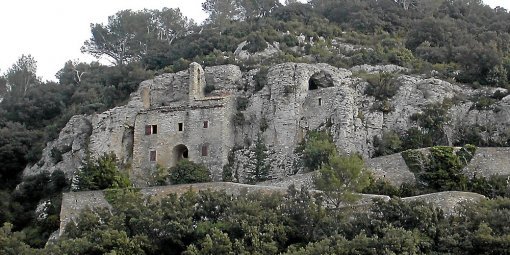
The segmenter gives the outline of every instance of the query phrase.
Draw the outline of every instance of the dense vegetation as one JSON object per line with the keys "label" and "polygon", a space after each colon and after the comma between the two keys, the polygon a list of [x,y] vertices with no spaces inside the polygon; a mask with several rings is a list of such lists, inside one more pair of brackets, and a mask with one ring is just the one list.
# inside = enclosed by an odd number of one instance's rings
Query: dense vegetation
{"label": "dense vegetation", "polygon": [[[0,223],[10,222],[0,232],[0,247],[13,247],[22,253],[28,253],[28,247],[19,244],[23,241],[34,247],[41,247],[58,222],[59,194],[70,186],[60,171],[26,178],[21,186],[15,189],[21,181],[21,172],[26,165],[36,163],[46,142],[54,139],[72,115],[99,112],[124,103],[140,82],[157,74],[182,70],[192,61],[207,65],[234,63],[245,69],[258,68],[255,91],[266,85],[267,65],[284,62],[325,62],[342,68],[362,64],[398,64],[418,73],[465,83],[475,87],[482,85],[510,88],[510,13],[502,8],[492,9],[478,0],[430,0],[426,1],[380,0],[313,0],[305,4],[289,0],[285,6],[274,0],[206,0],[203,7],[210,17],[204,24],[198,25],[185,17],[176,9],[121,11],[111,16],[106,24],[92,24],[91,38],[85,42],[82,51],[109,58],[112,64],[66,62],[57,74],[58,82],[42,81],[36,75],[37,61],[29,55],[24,55],[0,76]],[[136,254],[142,251],[151,254],[188,250],[189,254],[204,253],[211,251],[265,253],[272,251],[302,254],[347,251],[358,253],[387,250],[395,252],[490,253],[487,247],[504,247],[508,233],[497,222],[506,216],[506,199],[492,201],[477,205],[461,216],[433,221],[422,214],[415,217],[434,226],[403,225],[406,219],[389,216],[359,228],[339,228],[345,224],[356,226],[356,222],[345,221],[341,224],[332,224],[341,218],[353,220],[341,211],[331,211],[308,202],[291,209],[296,212],[281,212],[285,207],[277,207],[276,203],[298,203],[291,197],[306,194],[294,191],[288,198],[276,197],[268,198],[250,197],[254,202],[246,206],[248,198],[224,199],[229,213],[219,214],[220,220],[202,221],[215,218],[209,215],[197,216],[189,204],[205,194],[170,199],[167,213],[184,209],[177,222],[184,221],[183,234],[173,238],[168,247],[157,246],[164,241],[131,226],[144,213],[157,215],[155,205],[139,211],[119,211],[99,225],[91,213],[81,219],[90,221],[51,248],[72,253],[70,249],[90,245],[77,253],[102,253],[122,246]],[[448,102],[430,106],[412,118],[420,129],[410,129],[403,136],[389,131],[375,142],[379,156],[404,150],[444,144],[444,117],[448,107]],[[337,150],[319,137],[312,138],[320,150],[313,146],[304,149],[306,167],[313,171],[322,167],[324,171],[344,158],[329,158]],[[371,83],[365,92],[381,101],[379,110],[392,111],[383,103],[394,94],[396,84],[392,76],[380,75],[376,77],[363,77]],[[111,170],[107,182],[102,185],[96,175],[98,167],[92,160],[88,166],[90,175],[82,176],[82,180],[92,180],[83,189],[123,186],[129,185],[111,164],[103,166]],[[488,180],[476,177],[466,187],[484,194],[507,196],[506,183],[496,177]],[[233,55],[239,44],[245,41],[247,52],[253,53],[277,45],[280,53],[264,58],[239,59]],[[482,127],[467,127],[465,134],[456,144],[472,143],[477,145],[508,146],[481,139],[478,132]],[[46,220],[38,220],[34,211],[40,199],[51,201]],[[475,108],[486,109],[503,96],[494,94],[477,98]],[[253,174],[253,182],[267,178],[267,168],[262,162]],[[242,216],[246,222],[224,227],[227,218]],[[376,205],[384,209],[398,203],[394,210],[405,208],[400,202],[382,203]],[[261,145],[256,148],[258,161],[265,157],[265,148]],[[59,161],[66,149],[51,152],[55,161]],[[95,247],[90,240],[94,235],[105,242]],[[501,207],[501,215],[479,213]],[[422,205],[424,214],[436,215],[432,209]],[[197,222],[216,226],[193,229]],[[249,216],[259,211],[269,214],[262,218]],[[233,208],[244,207],[248,211],[235,214]],[[429,173],[425,178],[436,181],[436,173]],[[342,44],[354,45],[357,50],[347,50]],[[220,199],[224,194],[208,194],[211,198]],[[268,233],[263,240],[253,233]],[[410,194],[405,187],[400,189],[399,194]],[[259,223],[268,221],[277,224],[268,226]],[[238,119],[245,121],[241,112]],[[122,219],[125,224],[115,224]],[[335,229],[320,228],[325,225]],[[307,230],[319,232],[300,233]]]}
{"label": "dense vegetation", "polygon": [[286,195],[242,194],[236,197],[223,193],[213,192],[187,193],[179,197],[171,195],[159,201],[147,202],[132,190],[120,191],[116,190],[108,191],[107,195],[113,207],[111,212],[107,210],[83,211],[75,224],[68,225],[65,236],[43,249],[33,250],[23,243],[23,234],[12,231],[12,226],[6,223],[0,232],[0,253],[5,254],[280,254],[493,254],[505,254],[508,250],[508,226],[510,200],[502,198],[463,205],[457,215],[444,215],[441,210],[420,202],[404,202],[398,199],[375,202],[370,211],[347,207],[333,210],[321,205],[322,198],[303,190],[297,190],[291,187]]}

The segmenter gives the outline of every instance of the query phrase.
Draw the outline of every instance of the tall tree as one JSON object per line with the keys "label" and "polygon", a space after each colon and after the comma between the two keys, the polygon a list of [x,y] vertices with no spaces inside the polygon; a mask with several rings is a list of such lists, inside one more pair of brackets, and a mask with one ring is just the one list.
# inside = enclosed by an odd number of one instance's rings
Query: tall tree
{"label": "tall tree", "polygon": [[328,163],[323,164],[314,178],[315,185],[318,189],[323,191],[328,202],[336,208],[353,202],[359,198],[355,193],[360,192],[369,184],[369,175],[362,158],[358,155],[348,155],[350,156],[332,154],[329,159]]}
{"label": "tall tree", "polygon": [[0,102],[1,100],[4,96],[5,96],[8,91],[7,82],[6,78],[2,76],[0,76]]}
{"label": "tall tree", "polygon": [[238,3],[242,10],[244,17],[244,18],[248,18],[263,17],[267,16],[275,9],[281,6],[280,2],[277,0],[238,0]]}
{"label": "tall tree", "polygon": [[28,89],[40,83],[40,82],[36,75],[37,67],[37,61],[30,55],[22,55],[7,71],[5,75],[6,83],[5,89],[8,90],[13,98],[20,98],[26,95]]}
{"label": "tall tree", "polygon": [[81,49],[82,52],[90,54],[98,58],[105,56],[109,57],[114,64],[118,65],[122,65],[126,62],[139,59],[146,49],[148,35],[152,30],[149,17],[142,12],[134,12],[130,10],[123,10],[108,18],[108,22],[106,25],[102,24],[91,24],[91,29],[92,37],[84,43]]}
{"label": "tall tree", "polygon": [[183,16],[179,9],[173,9],[165,8],[161,10],[144,10],[135,12],[130,10],[123,10],[108,18],[108,24],[91,24],[91,29],[92,37],[84,43],[81,51],[92,55],[97,58],[107,56],[116,66],[121,66],[129,62],[140,60],[148,54],[161,51],[160,48],[166,49],[176,38],[186,35],[186,32],[193,27],[194,23]]}
{"label": "tall tree", "polygon": [[207,0],[201,5],[204,11],[209,14],[208,21],[218,26],[222,26],[234,20],[239,20],[241,17],[242,10],[239,5],[237,0]]}
{"label": "tall tree", "polygon": [[157,38],[162,41],[166,41],[170,46],[175,39],[185,35],[191,28],[195,25],[193,20],[190,20],[182,14],[179,8],[174,9],[172,8],[163,8],[161,11],[157,10],[152,12],[156,18],[157,32]]}

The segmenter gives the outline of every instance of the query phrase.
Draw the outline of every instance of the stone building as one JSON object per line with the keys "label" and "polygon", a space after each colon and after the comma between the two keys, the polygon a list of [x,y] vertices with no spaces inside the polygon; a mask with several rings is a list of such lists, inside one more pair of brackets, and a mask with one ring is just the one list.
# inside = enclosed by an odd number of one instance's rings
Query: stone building
{"label": "stone building", "polygon": [[173,166],[181,159],[186,159],[206,165],[210,169],[213,180],[217,181],[221,180],[221,169],[227,162],[228,154],[233,146],[232,109],[233,101],[231,95],[213,96],[204,96],[205,82],[204,71],[200,65],[193,63],[189,69],[189,82],[177,90],[168,86],[163,86],[163,89],[144,87],[141,93],[143,107],[136,116],[134,126],[132,171],[130,175],[131,180],[138,186],[145,186],[150,183],[151,172],[153,175],[157,165],[167,168]]}
{"label": "stone building", "polygon": [[[137,91],[132,94],[128,103],[99,114],[74,116],[60,133],[58,139],[47,144],[40,161],[36,164],[25,169],[24,175],[32,175],[45,171],[63,170],[70,180],[77,174],[88,153],[95,157],[112,151],[126,167],[130,178],[135,187],[145,187],[153,184],[158,165],[165,168],[175,165],[178,160],[185,158],[207,166],[214,181],[222,180],[224,166],[233,181],[244,183],[249,181],[259,168],[268,169],[267,179],[284,179],[304,170],[296,150],[309,130],[327,130],[332,135],[333,141],[341,153],[359,153],[367,159],[374,155],[374,139],[383,136],[384,132],[391,131],[401,134],[417,125],[410,116],[421,112],[428,106],[450,101],[455,97],[468,98],[485,93],[493,94],[493,91],[474,90],[458,84],[452,84],[441,80],[397,73],[399,69],[393,66],[366,66],[354,67],[350,70],[334,67],[327,64],[286,63],[271,66],[263,76],[260,70],[242,71],[240,67],[233,65],[214,66],[203,69],[199,64],[192,63],[189,69],[175,73],[166,73],[141,83]],[[474,127],[488,127],[487,132],[481,133],[487,140],[504,142],[508,139],[510,120],[510,95],[494,103],[493,109],[477,109],[472,101],[458,101],[449,108],[445,130],[450,143],[462,135],[464,130]],[[395,72],[396,94],[386,100],[389,109],[381,109],[381,101],[364,92],[369,84],[359,73]],[[372,165],[377,176],[390,178],[393,172],[396,181],[413,181],[411,174],[401,175],[402,171],[387,171],[386,159],[380,163]],[[57,160],[51,156],[56,149],[62,153],[62,160]],[[206,95],[205,88],[214,86],[213,92]],[[256,148],[265,148],[261,154]],[[392,169],[403,169],[391,165]]]}

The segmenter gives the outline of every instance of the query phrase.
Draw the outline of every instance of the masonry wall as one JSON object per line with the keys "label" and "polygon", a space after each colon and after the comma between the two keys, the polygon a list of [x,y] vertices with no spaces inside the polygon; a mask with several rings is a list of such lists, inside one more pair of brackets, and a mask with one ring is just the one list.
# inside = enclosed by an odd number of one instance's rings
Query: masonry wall
{"label": "masonry wall", "polygon": [[[197,163],[201,163],[207,166],[211,172],[211,177],[216,181],[221,180],[223,165],[227,164],[229,151],[233,147],[231,118],[232,101],[230,97],[223,98],[207,98],[202,100],[192,101],[187,104],[178,104],[144,111],[139,113],[135,122],[132,171],[130,175],[132,182],[138,187],[147,186],[152,181],[157,165],[167,168],[174,166],[182,155],[182,148],[186,147],[188,151],[188,159]],[[146,125],[157,125],[157,134],[146,135]],[[152,162],[150,156],[151,151],[156,151],[156,160]],[[179,123],[182,123],[182,131],[179,131]],[[204,127],[204,122],[207,122],[207,128]],[[202,155],[204,151],[208,155]]]}

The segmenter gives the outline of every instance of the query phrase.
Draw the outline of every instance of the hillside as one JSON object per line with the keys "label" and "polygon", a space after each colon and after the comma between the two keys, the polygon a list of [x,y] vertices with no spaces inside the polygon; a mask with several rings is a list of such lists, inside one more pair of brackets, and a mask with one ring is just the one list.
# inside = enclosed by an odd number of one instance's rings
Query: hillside
{"label": "hillside", "polygon": [[[215,250],[222,254],[372,254],[377,253],[498,254],[508,249],[506,224],[510,191],[508,180],[510,130],[510,13],[502,8],[492,9],[477,0],[429,0],[425,1],[361,0],[312,0],[307,3],[288,1],[205,0],[203,7],[210,17],[200,26],[182,15],[178,9],[123,11],[113,14],[105,24],[91,24],[91,37],[81,49],[98,58],[109,58],[113,64],[67,62],[57,74],[58,82],[42,82],[35,74],[37,60],[26,54],[0,77],[0,224],[0,246],[20,254],[101,254],[112,252],[131,254],[211,254]],[[199,193],[184,192],[189,186],[171,185],[197,181]],[[153,191],[165,193],[153,200],[145,196]],[[363,206],[355,206],[361,192]],[[94,211],[78,212],[89,205]],[[243,187],[258,191],[245,193]],[[98,201],[109,210],[95,206]]]}

